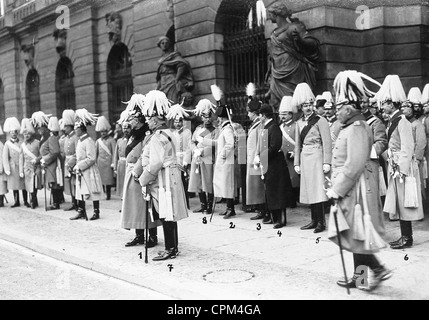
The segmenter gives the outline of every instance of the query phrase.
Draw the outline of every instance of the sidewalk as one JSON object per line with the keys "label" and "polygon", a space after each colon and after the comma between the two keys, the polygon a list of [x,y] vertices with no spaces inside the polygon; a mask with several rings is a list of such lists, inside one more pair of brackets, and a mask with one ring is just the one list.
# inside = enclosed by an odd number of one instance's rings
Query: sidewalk
{"label": "sidewalk", "polygon": [[[307,207],[301,206],[287,211],[288,225],[282,229],[274,230],[271,225],[261,224],[261,229],[256,230],[261,220],[253,221],[248,219],[255,214],[238,211],[236,217],[226,220],[217,214],[226,206],[218,203],[211,223],[210,216],[191,212],[189,218],[178,222],[180,256],[175,259],[157,262],[151,261],[164,247],[162,228],[158,228],[159,245],[148,250],[149,264],[144,263],[144,246],[125,248],[124,244],[134,237],[134,230],[128,231],[120,228],[120,198],[113,195],[112,200],[100,202],[101,219],[96,221],[68,220],[76,213],[63,211],[70,201],[68,195],[61,209],[45,212],[43,192],[39,192],[39,208],[33,210],[25,207],[11,208],[12,192],[7,195],[9,202],[4,208],[0,208],[0,238],[23,246],[48,256],[151,289],[176,299],[206,300],[221,299],[269,300],[288,299],[349,299],[358,300],[391,299],[429,299],[429,276],[426,271],[429,260],[429,220],[427,216],[423,222],[413,223],[415,244],[411,249],[395,251],[388,248],[378,254],[382,262],[394,272],[393,277],[382,284],[378,289],[371,293],[353,289],[348,297],[345,289],[334,284],[343,274],[338,247],[326,238],[327,232],[316,234],[311,231],[303,231],[298,228],[308,222],[309,214]],[[387,241],[396,240],[400,234],[398,222],[386,222]],[[352,254],[344,252],[348,277],[352,275]],[[198,198],[191,198],[191,210],[198,206]],[[92,203],[87,206],[88,215],[92,216]],[[205,216],[208,223],[202,223]],[[169,263],[173,266],[170,272]]]}

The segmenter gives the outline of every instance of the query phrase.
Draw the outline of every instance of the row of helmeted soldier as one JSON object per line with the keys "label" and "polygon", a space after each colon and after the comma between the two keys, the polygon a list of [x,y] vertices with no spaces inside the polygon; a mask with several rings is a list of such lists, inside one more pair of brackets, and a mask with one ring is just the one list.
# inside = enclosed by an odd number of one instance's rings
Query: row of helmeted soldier
{"label": "row of helmeted soldier", "polygon": [[[92,199],[94,207],[94,213],[90,220],[97,220],[100,216],[99,201],[105,191],[107,200],[110,200],[111,187],[114,183],[114,169],[112,165],[112,160],[116,154],[116,143],[109,133],[110,129],[110,124],[104,116],[91,119],[96,125],[96,130],[102,136],[93,144],[94,140],[90,139],[91,143],[84,142],[85,148],[91,148],[90,156],[79,161],[78,142],[85,141],[84,137],[89,137],[86,132],[78,132],[79,117],[90,118],[89,113],[83,108],[76,116],[74,110],[64,110],[61,120],[40,111],[33,113],[32,118],[23,118],[20,124],[16,117],[6,118],[4,125],[4,130],[8,135],[6,143],[0,145],[1,149],[0,206],[4,206],[4,199],[9,190],[13,190],[14,198],[14,203],[11,207],[21,206],[19,191],[22,191],[23,203],[26,207],[38,208],[37,191],[45,188],[45,210],[52,210],[59,209],[61,204],[64,200],[64,193],[71,196],[72,205],[64,210],[69,211],[74,210],[82,212],[72,219],[78,218],[85,209],[84,202]],[[86,179],[96,186],[96,192],[90,197],[76,196],[76,179]],[[89,177],[78,174],[78,165],[94,167],[94,174]]]}

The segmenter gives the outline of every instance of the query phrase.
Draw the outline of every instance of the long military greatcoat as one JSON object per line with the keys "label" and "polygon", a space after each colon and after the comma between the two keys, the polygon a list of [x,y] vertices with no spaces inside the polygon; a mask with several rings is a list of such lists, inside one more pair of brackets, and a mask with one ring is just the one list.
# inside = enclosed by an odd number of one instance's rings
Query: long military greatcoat
{"label": "long military greatcoat", "polygon": [[[219,136],[216,142],[216,156],[213,181],[214,196],[227,199],[233,199],[235,196],[235,176],[234,139],[234,131],[229,121],[225,121],[221,126]],[[212,141],[209,141],[206,145],[211,145]]]}
{"label": "long military greatcoat", "polygon": [[261,124],[261,119],[257,118],[253,123],[248,132],[247,145],[247,154],[246,187],[246,205],[253,205],[265,203],[265,187],[264,182],[261,178],[261,173],[260,169],[255,169],[253,164],[254,160],[257,150],[258,134],[258,130]]}
{"label": "long military greatcoat", "polygon": [[[372,246],[366,249],[363,240],[356,240],[357,236],[355,225],[356,224],[355,209],[356,204],[360,204],[363,213],[364,209],[361,186],[359,181],[362,173],[365,181],[368,209],[372,224],[380,236],[384,235],[383,215],[380,202],[371,200],[378,196],[378,185],[373,172],[369,163],[370,159],[370,154],[373,143],[372,134],[371,130],[362,115],[358,115],[348,120],[341,130],[337,138],[335,148],[333,152],[332,175],[333,191],[339,195],[338,206],[338,215],[343,214],[349,228],[341,232],[341,243],[344,249],[354,253],[369,254],[377,252],[380,248]],[[329,219],[328,238],[334,242],[338,243],[337,231],[333,222],[333,213],[331,212]],[[358,196],[359,191],[359,200],[357,202]],[[362,225],[365,223],[361,220]]]}
{"label": "long military greatcoat", "polygon": [[124,137],[117,140],[113,160],[113,167],[116,172],[116,194],[122,198],[124,185],[126,168],[126,148],[128,140],[126,137]]}
{"label": "long military greatcoat", "polygon": [[113,156],[115,149],[116,141],[111,137],[109,136],[105,139],[101,138],[97,139],[96,144],[96,153],[97,165],[99,169],[103,184],[104,185],[111,186],[115,184],[113,168],[112,169],[113,160]]}
{"label": "long military greatcoat", "polygon": [[282,143],[282,134],[280,128],[272,118],[268,123],[264,123],[259,130],[259,143],[258,154],[261,160],[262,170],[264,175],[265,191],[265,196],[268,209],[273,210],[284,209],[295,201],[293,199],[292,187],[288,170],[284,155],[281,149]]}
{"label": "long military greatcoat", "polygon": [[418,184],[421,190],[420,194],[425,197],[425,187],[423,179],[424,179],[423,174],[423,167],[424,163],[423,160],[425,155],[425,151],[427,143],[426,137],[425,128],[421,121],[414,118],[413,117],[410,121],[412,125],[413,133],[413,137],[415,142],[414,157],[418,162],[419,180]]}
{"label": "long military greatcoat", "polygon": [[4,195],[8,193],[7,184],[7,177],[5,173],[4,174],[3,157],[3,152],[4,146],[2,142],[0,140],[0,195]]}
{"label": "long military greatcoat", "polygon": [[[396,118],[401,117],[397,127],[391,132],[388,144],[389,165],[388,172],[393,172],[392,163],[397,164],[400,172],[408,176],[412,174],[417,179],[417,189],[419,197],[419,208],[408,208],[404,207],[405,191],[405,183],[401,183],[400,179],[389,174],[388,183],[388,188],[384,207],[384,211],[389,213],[391,219],[398,219],[408,221],[414,221],[423,219],[423,213],[421,201],[421,196],[419,171],[416,161],[413,159],[415,147],[411,124],[399,110],[390,119],[391,124]],[[386,129],[389,133],[390,126]]]}
{"label": "long military greatcoat", "polygon": [[96,148],[94,140],[86,133],[79,138],[76,149],[76,162],[75,168],[82,170],[82,177],[77,176],[76,187],[76,200],[82,200],[82,195],[84,201],[99,201],[103,196],[102,182],[99,170],[96,161]]}
{"label": "long military greatcoat", "polygon": [[76,184],[76,176],[71,172],[76,164],[76,147],[78,142],[78,138],[75,132],[73,130],[69,135],[65,136],[64,141],[64,156],[65,160],[64,161],[64,190],[65,194],[75,196]]}
{"label": "long military greatcoat", "polygon": [[309,120],[302,118],[297,121],[296,132],[296,140],[294,166],[300,166],[301,171],[300,188],[300,202],[306,204],[312,204],[324,202],[328,200],[326,193],[323,188],[325,180],[325,175],[323,171],[323,164],[331,164],[332,156],[332,144],[329,125],[325,118],[321,118],[311,128],[303,141],[301,141],[301,133],[303,129],[307,124]]}
{"label": "long military greatcoat", "polygon": [[[132,135],[128,141],[125,153],[126,157],[126,168],[122,198],[123,197],[121,213],[121,227],[127,229],[146,229],[146,214],[147,204],[145,200],[143,199],[142,188],[139,182],[134,179],[134,175],[140,177],[143,171],[142,157],[144,152],[149,152],[148,145],[151,135],[146,135],[146,128],[142,127],[141,129],[133,131]],[[148,228],[153,228],[162,224],[159,220],[151,221],[149,217],[149,223]]]}
{"label": "long military greatcoat", "polygon": [[21,143],[18,139],[16,141],[8,140],[6,142],[3,149],[3,163],[4,171],[11,173],[7,177],[7,188],[10,190],[23,190],[25,187],[24,182],[24,178],[20,178],[19,163],[19,159]]}
{"label": "long military greatcoat", "polygon": [[40,155],[45,164],[45,177],[42,177],[42,184],[44,184],[44,180],[46,177],[46,183],[48,189],[53,182],[56,185],[58,181],[57,178],[57,170],[58,158],[60,155],[60,148],[58,140],[58,137],[51,134],[46,140],[41,139],[40,144]]}
{"label": "long military greatcoat", "polygon": [[[154,133],[147,145],[148,150],[146,152],[146,146],[142,158],[142,165],[144,169],[142,174],[139,179],[142,188],[149,187],[149,191],[153,200],[154,206],[159,215],[160,219],[165,218],[166,221],[178,221],[188,217],[188,211],[185,192],[181,176],[181,172],[178,167],[176,155],[176,145],[174,145],[174,138],[171,130],[164,126],[154,130]],[[163,202],[163,196],[161,188],[161,183],[165,190],[166,196]],[[172,198],[167,197],[169,192]]]}
{"label": "long military greatcoat", "polygon": [[[189,183],[188,188],[188,192],[205,192],[213,194],[213,181],[214,167],[216,152],[216,140],[219,134],[219,130],[213,127],[207,128],[203,125],[199,125],[195,130],[192,136],[190,148],[191,147],[192,158]],[[201,143],[197,141],[197,136],[208,138],[206,143]],[[194,156],[194,150],[198,148],[201,152],[201,156],[197,157]]]}
{"label": "long military greatcoat", "polygon": [[40,141],[34,138],[30,143],[24,142],[21,145],[20,157],[19,164],[20,171],[24,176],[25,186],[25,190],[31,193],[38,189],[41,189],[42,182],[41,179],[42,178],[40,165],[36,165],[36,160],[39,155],[39,151],[40,147],[39,145]]}

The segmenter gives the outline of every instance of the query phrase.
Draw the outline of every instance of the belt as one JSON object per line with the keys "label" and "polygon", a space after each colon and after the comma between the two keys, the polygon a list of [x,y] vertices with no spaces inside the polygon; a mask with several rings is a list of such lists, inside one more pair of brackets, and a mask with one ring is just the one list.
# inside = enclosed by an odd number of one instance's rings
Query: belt
{"label": "belt", "polygon": [[126,161],[126,157],[119,157],[119,161]]}
{"label": "belt", "polygon": [[303,149],[302,147],[303,150],[308,149],[321,149],[322,147],[323,146],[319,144],[317,145],[303,145]]}

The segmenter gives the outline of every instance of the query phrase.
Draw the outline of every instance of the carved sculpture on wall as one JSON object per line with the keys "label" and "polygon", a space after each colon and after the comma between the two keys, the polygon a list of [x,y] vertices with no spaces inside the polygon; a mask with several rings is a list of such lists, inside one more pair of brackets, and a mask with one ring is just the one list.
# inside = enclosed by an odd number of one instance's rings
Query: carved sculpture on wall
{"label": "carved sculpture on wall", "polygon": [[55,29],[53,33],[53,36],[55,40],[56,44],[56,50],[60,57],[65,57],[66,55],[66,46],[67,34],[67,30],[65,29]]}
{"label": "carved sculpture on wall", "polygon": [[112,12],[105,15],[106,23],[106,25],[108,28],[109,41],[114,45],[120,43],[121,41],[122,19],[121,15],[116,12]]}
{"label": "carved sculpture on wall", "polygon": [[21,46],[21,50],[23,54],[23,59],[26,65],[29,69],[34,69],[34,62],[35,48],[33,44],[25,44]]}
{"label": "carved sculpture on wall", "polygon": [[158,67],[156,79],[157,83],[157,90],[163,91],[169,99],[175,103],[181,103],[184,97],[182,95],[186,92],[191,93],[194,87],[193,73],[189,62],[183,58],[180,52],[174,50],[174,44],[168,37],[164,36],[158,40],[157,46],[161,49],[163,53],[161,57],[158,61]]}

